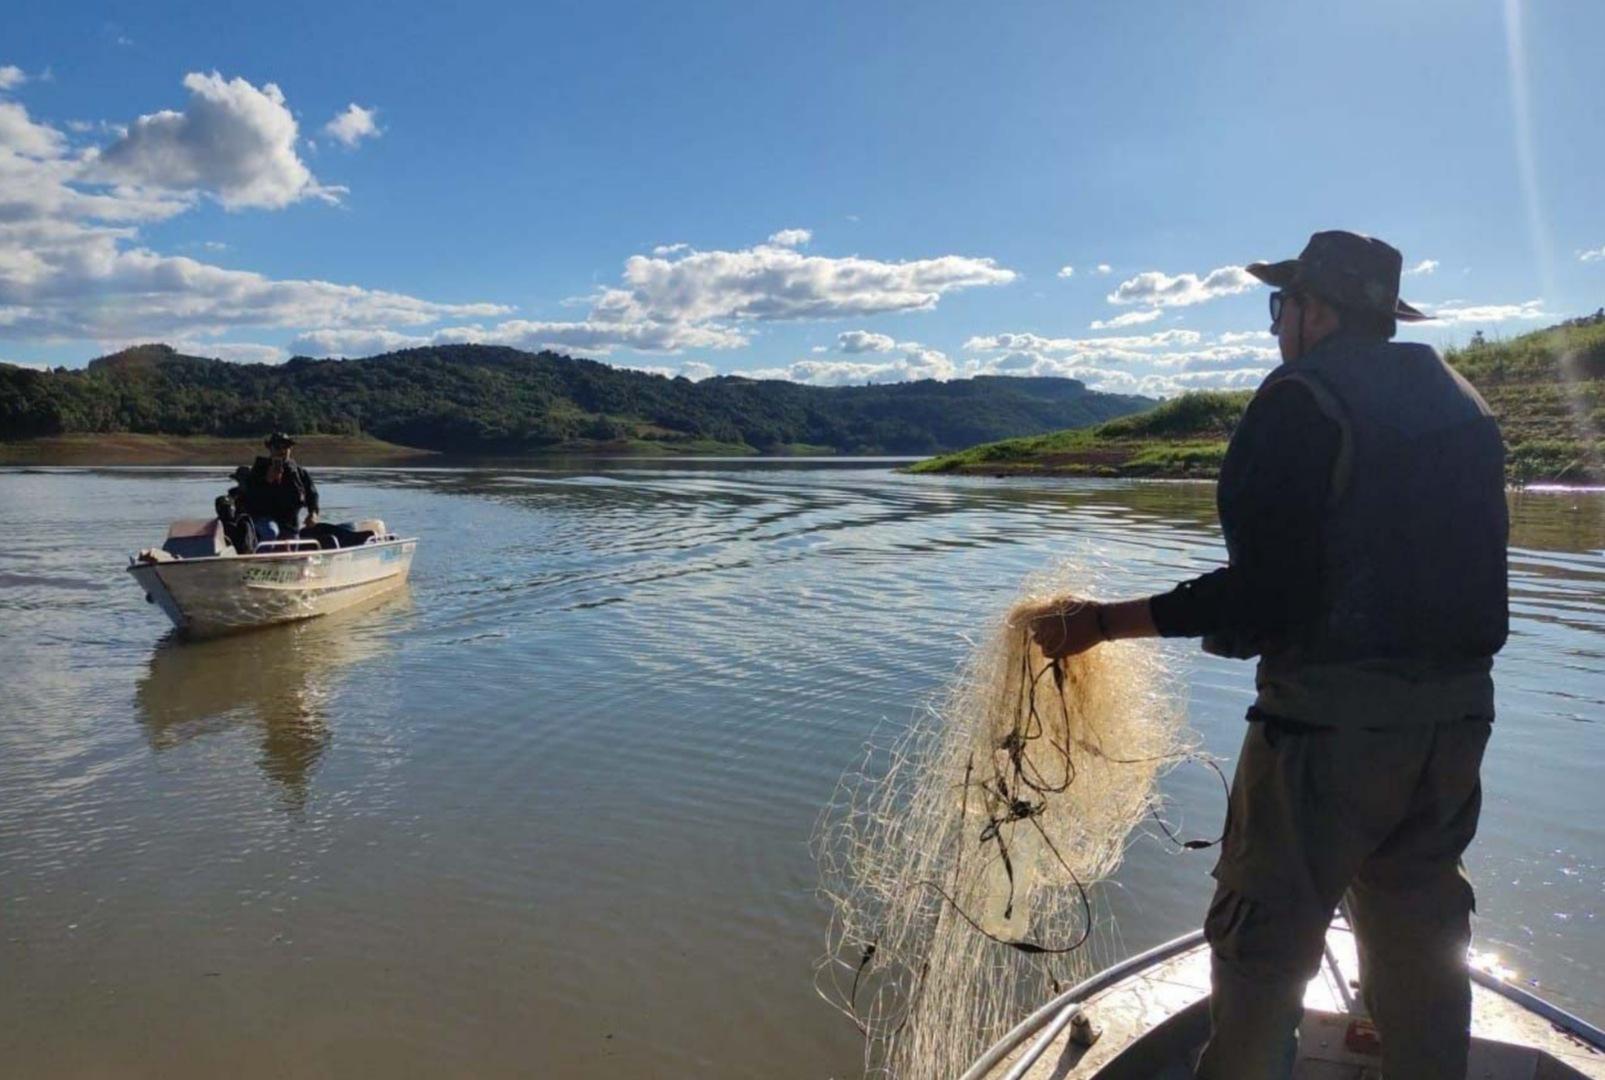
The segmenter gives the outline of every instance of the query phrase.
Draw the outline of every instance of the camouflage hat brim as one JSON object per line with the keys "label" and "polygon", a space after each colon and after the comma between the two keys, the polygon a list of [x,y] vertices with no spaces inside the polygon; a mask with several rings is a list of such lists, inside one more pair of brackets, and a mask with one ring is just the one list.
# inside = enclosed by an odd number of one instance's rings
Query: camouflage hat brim
{"label": "camouflage hat brim", "polygon": [[[1265,283],[1279,289],[1290,288],[1300,284],[1302,264],[1298,258],[1271,263],[1257,262],[1245,267],[1246,272]],[[1429,321],[1433,318],[1399,298],[1392,313],[1394,318],[1401,321]]]}
{"label": "camouflage hat brim", "polygon": [[1255,262],[1245,268],[1249,274],[1276,288],[1285,288],[1296,283],[1300,264],[1296,258],[1274,263]]}

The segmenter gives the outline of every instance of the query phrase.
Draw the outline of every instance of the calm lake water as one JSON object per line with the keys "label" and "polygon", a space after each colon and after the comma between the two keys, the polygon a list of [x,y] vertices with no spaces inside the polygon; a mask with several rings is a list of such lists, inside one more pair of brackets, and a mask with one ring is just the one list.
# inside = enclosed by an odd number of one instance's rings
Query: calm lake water
{"label": "calm lake water", "polygon": [[[128,552],[158,541],[169,518],[205,514],[226,470],[0,470],[0,1071],[14,1076],[450,1076],[812,1077],[856,1075],[858,1037],[810,988],[825,929],[807,842],[820,808],[872,729],[902,723],[944,686],[967,647],[963,636],[1009,602],[1024,574],[1067,556],[1092,566],[1105,596],[1155,592],[1224,558],[1208,485],[907,478],[878,463],[629,464],[540,471],[316,470],[332,520],[375,514],[421,541],[409,593],[356,613],[202,644],[180,643],[122,570]],[[1469,860],[1480,889],[1478,943],[1572,1011],[1605,1022],[1605,781],[1605,494],[1529,492],[1513,496],[1513,635],[1497,666],[1500,714],[1486,769],[1483,829]],[[1181,854],[1142,838],[1101,902],[1117,921],[1121,950],[1137,950],[1197,926],[1209,891],[1210,854]],[[1252,670],[1169,642],[1159,647],[1187,685],[1190,720],[1211,752],[1235,756]],[[1180,827],[1213,836],[1222,812],[1219,782],[1202,769],[1178,769],[1165,782]]]}

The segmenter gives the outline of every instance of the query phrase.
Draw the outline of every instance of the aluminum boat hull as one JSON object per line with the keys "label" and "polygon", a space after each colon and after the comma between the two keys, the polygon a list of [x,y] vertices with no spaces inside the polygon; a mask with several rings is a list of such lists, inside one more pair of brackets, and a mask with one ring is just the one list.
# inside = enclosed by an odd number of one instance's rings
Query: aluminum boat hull
{"label": "aluminum boat hull", "polygon": [[[1014,1028],[963,1074],[964,1080],[1186,1080],[1209,1032],[1210,953],[1200,930],[1114,966],[1056,997]],[[1505,978],[1473,967],[1472,1040],[1468,1075],[1483,1080],[1605,1080],[1605,1033]],[[1345,924],[1330,930],[1321,973],[1308,985],[1294,1080],[1375,1080],[1380,1070],[1379,1049],[1356,992],[1358,965],[1353,936]]]}
{"label": "aluminum boat hull", "polygon": [[328,614],[401,587],[407,580],[417,539],[392,539],[341,549],[134,562],[127,568],[151,601],[158,605],[182,632],[196,636],[208,636]]}

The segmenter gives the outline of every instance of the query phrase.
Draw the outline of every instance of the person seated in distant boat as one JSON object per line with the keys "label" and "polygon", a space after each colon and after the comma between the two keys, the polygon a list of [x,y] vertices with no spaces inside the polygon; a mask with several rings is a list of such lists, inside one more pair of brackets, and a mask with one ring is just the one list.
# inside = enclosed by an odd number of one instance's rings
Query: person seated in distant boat
{"label": "person seated in distant boat", "polygon": [[301,527],[300,514],[303,507],[307,512],[305,524],[309,527],[317,524],[319,517],[319,494],[310,474],[291,458],[291,450],[296,442],[285,432],[275,432],[264,441],[270,455],[257,457],[243,486],[242,502],[253,523],[258,541],[296,538]]}
{"label": "person seated in distant boat", "polygon": [[251,554],[256,548],[256,534],[254,524],[246,504],[246,488],[250,479],[251,469],[247,466],[240,466],[232,472],[235,485],[226,494],[218,497],[215,502],[216,514],[231,544],[240,554]]}

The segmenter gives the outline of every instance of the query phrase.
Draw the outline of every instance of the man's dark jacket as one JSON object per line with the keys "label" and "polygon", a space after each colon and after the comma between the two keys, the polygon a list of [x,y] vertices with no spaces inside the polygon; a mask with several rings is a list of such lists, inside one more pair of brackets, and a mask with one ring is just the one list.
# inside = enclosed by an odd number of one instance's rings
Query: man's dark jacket
{"label": "man's dark jacket", "polygon": [[268,517],[278,523],[280,531],[290,535],[297,529],[299,512],[303,507],[311,514],[319,511],[319,495],[310,474],[294,461],[285,461],[277,484],[269,481],[273,463],[271,458],[258,456],[255,460],[243,491],[244,510],[254,517]]}

